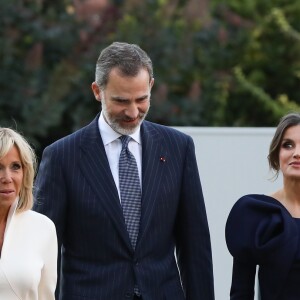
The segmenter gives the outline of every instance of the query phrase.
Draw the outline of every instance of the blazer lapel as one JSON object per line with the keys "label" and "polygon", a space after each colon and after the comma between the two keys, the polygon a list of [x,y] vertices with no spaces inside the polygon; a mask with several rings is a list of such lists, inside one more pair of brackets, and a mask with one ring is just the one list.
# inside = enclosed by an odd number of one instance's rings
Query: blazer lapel
{"label": "blazer lapel", "polygon": [[142,238],[150,222],[157,197],[157,193],[159,192],[159,184],[162,178],[164,166],[164,160],[167,155],[166,151],[163,146],[163,140],[156,129],[148,121],[144,121],[141,128],[142,142],[142,211],[141,220],[140,231],[137,243],[137,248],[139,242]]}
{"label": "blazer lapel", "polygon": [[[2,288],[1,297],[1,299],[5,300],[10,299],[22,299],[22,294],[20,290],[20,285],[12,280],[11,279],[15,278],[14,274],[12,274],[10,264],[15,262],[9,261],[7,265],[6,261],[1,259],[0,262],[0,278],[1,286],[0,291]],[[4,293],[4,298],[2,298],[3,294],[2,293]]]}
{"label": "blazer lapel", "polygon": [[[6,228],[2,250],[0,262],[0,281],[3,286],[4,292],[7,291],[7,299],[22,299],[22,287],[16,281],[15,271],[16,269],[11,266],[15,264],[15,255],[14,251],[16,247],[14,247],[14,239],[17,239],[18,237],[16,230],[21,227],[18,221],[18,216],[15,211],[17,206],[18,200],[15,200],[11,207],[8,215]],[[2,293],[0,298],[2,299]],[[5,296],[3,299],[6,299]]]}
{"label": "blazer lapel", "polygon": [[126,228],[121,207],[117,189],[112,175],[102,140],[100,134],[98,126],[98,122],[99,114],[93,121],[93,122],[86,127],[81,137],[80,146],[82,150],[82,155],[80,161],[80,167],[86,179],[99,199],[99,204],[102,205],[115,224],[117,229],[125,239],[126,243],[130,246],[130,240]]}

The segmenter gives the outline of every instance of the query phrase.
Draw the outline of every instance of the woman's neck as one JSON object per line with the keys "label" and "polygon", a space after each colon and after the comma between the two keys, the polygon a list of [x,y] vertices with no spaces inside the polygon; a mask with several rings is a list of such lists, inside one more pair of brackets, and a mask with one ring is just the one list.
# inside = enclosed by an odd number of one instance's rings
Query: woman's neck
{"label": "woman's neck", "polygon": [[285,180],[283,188],[273,194],[272,196],[283,204],[287,209],[293,217],[300,218],[300,181],[289,181]]}
{"label": "woman's neck", "polygon": [[0,256],[2,252],[2,248],[4,241],[4,235],[6,227],[8,214],[9,213],[9,209],[0,209]]}

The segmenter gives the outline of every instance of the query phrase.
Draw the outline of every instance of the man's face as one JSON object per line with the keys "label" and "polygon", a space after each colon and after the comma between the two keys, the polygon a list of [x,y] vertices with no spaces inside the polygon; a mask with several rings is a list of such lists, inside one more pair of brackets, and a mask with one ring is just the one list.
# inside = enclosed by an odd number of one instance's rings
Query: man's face
{"label": "man's face", "polygon": [[110,73],[107,85],[104,90],[101,90],[95,82],[91,85],[95,96],[98,101],[101,101],[103,114],[106,121],[115,131],[123,135],[128,135],[134,133],[146,116],[150,106],[150,99],[151,89],[155,79],[149,79],[149,74],[146,69],[141,69],[137,75],[133,77],[125,76],[121,75],[118,69],[114,68]]}

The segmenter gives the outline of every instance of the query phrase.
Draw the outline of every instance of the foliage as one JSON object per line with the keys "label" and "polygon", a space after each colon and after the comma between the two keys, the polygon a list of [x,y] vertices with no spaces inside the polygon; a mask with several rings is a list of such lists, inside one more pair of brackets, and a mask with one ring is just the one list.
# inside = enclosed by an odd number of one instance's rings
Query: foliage
{"label": "foliage", "polygon": [[72,1],[58,1],[48,2],[43,5],[35,1],[15,1],[8,0],[3,2],[0,14],[1,29],[0,40],[1,50],[0,73],[0,114],[1,126],[8,126],[19,130],[32,142],[39,152],[45,145],[87,123],[97,108],[90,105],[91,99],[90,84],[93,78],[94,68],[90,63],[96,59],[95,53],[89,49],[94,42],[102,46],[95,34],[106,30],[110,24],[107,19],[102,20],[108,22],[97,32],[97,26],[88,32],[86,25],[75,17]]}
{"label": "foliage", "polygon": [[[101,49],[116,40],[137,43],[148,52],[154,63],[155,81],[152,97],[149,119],[166,125],[199,126],[274,126],[283,114],[292,110],[300,110],[299,80],[300,76],[300,2],[288,0],[244,0],[183,1],[148,0],[142,1],[80,1],[74,0],[50,1],[1,0],[0,20],[0,125],[16,128],[29,138],[39,152],[49,143],[87,124],[100,109],[92,94],[90,85],[94,79],[95,63]],[[212,4],[206,12],[195,9],[195,5],[206,2]]]}
{"label": "foliage", "polygon": [[10,126],[21,131],[34,142],[37,143],[36,137],[42,137],[46,136],[50,127],[59,122],[64,108],[64,101],[68,91],[63,78],[73,70],[64,68],[64,57],[67,57],[70,50],[73,46],[75,41],[75,36],[73,25],[69,16],[64,10],[54,12],[50,6],[46,11],[35,2],[9,1],[2,1],[0,17],[1,23],[0,29],[1,33],[0,85],[1,94],[0,99],[0,112],[1,126]]}
{"label": "foliage", "polygon": [[[243,34],[244,42],[238,44],[236,50],[229,49],[237,54],[237,59],[232,61],[232,81],[228,95],[231,99],[227,101],[227,112],[224,124],[240,126],[274,126],[282,115],[290,111],[300,111],[300,99],[299,82],[300,52],[299,25],[300,7],[299,2],[278,0],[274,1],[247,1],[242,3],[232,0],[227,2],[226,8],[218,6],[219,11],[223,9],[223,23],[230,35],[230,40],[234,40],[234,34],[237,30]],[[225,16],[231,14],[231,18],[226,20]]]}
{"label": "foliage", "polygon": [[[196,126],[205,125],[222,125],[223,112],[226,90],[226,74],[219,73],[218,64],[222,63],[223,58],[218,37],[218,28],[214,25],[207,27],[208,20],[197,18],[189,18],[186,12],[186,4],[179,2],[176,6],[168,1],[145,1],[141,4],[129,7],[118,23],[118,30],[112,36],[112,40],[121,40],[139,44],[143,48],[147,50],[154,63],[155,77],[155,82],[149,119],[168,125]],[[223,82],[218,81],[223,76]]]}

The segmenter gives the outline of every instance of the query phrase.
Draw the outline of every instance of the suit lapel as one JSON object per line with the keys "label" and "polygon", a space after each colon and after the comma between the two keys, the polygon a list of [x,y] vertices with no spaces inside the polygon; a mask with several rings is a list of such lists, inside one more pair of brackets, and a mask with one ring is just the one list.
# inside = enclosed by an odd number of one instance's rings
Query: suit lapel
{"label": "suit lapel", "polygon": [[80,162],[80,167],[86,179],[89,183],[97,197],[97,199],[106,211],[115,224],[117,229],[125,239],[126,243],[130,246],[130,243],[124,220],[117,189],[112,175],[102,140],[100,136],[98,125],[98,115],[92,123],[85,128],[81,138],[80,145],[82,152]]}
{"label": "suit lapel", "polygon": [[166,150],[164,150],[162,137],[159,134],[159,133],[151,123],[144,121],[141,128],[142,142],[142,210],[140,230],[139,237],[137,243],[142,240],[144,234],[148,226],[150,221],[153,214],[153,210],[157,198],[157,194],[159,191],[159,184],[161,181],[164,167],[162,159],[167,156]]}

